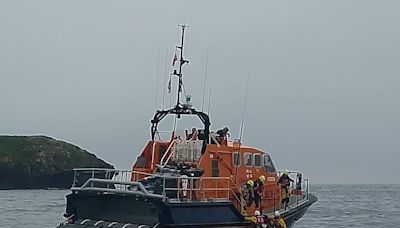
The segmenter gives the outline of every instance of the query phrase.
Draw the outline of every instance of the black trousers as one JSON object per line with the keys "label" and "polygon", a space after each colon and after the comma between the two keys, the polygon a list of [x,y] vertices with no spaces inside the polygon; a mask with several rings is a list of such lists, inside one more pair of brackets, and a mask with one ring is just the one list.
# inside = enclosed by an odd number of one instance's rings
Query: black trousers
{"label": "black trousers", "polygon": [[254,197],[250,195],[249,196],[247,207],[251,207],[254,201],[256,208],[259,208],[260,204],[260,200],[261,200],[260,194],[256,193],[254,193]]}

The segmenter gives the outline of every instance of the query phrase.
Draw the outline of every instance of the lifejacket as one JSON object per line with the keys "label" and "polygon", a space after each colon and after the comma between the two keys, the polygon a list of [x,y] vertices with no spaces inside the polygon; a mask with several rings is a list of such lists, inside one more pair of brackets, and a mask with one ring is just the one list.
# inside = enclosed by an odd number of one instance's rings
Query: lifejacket
{"label": "lifejacket", "polygon": [[263,190],[263,184],[258,178],[255,182],[254,180],[254,185],[253,190],[254,188],[254,193],[261,194]]}
{"label": "lifejacket", "polygon": [[287,228],[286,224],[283,218],[282,219],[281,217],[277,219],[276,223],[278,228]]}
{"label": "lifejacket", "polygon": [[282,187],[288,187],[290,184],[290,179],[288,175],[284,174],[283,174],[279,180],[278,183],[280,183]]}
{"label": "lifejacket", "polygon": [[245,217],[245,220],[250,222],[254,224],[256,224],[257,220],[258,219],[254,216],[249,216],[251,217]]}
{"label": "lifejacket", "polygon": [[264,222],[264,216],[260,215],[261,216],[256,216],[256,224],[263,224]]}

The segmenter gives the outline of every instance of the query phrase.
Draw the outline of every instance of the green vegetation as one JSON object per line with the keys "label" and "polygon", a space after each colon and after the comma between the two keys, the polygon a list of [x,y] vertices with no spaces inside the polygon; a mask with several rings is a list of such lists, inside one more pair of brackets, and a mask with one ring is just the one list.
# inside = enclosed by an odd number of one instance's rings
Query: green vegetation
{"label": "green vegetation", "polygon": [[59,167],[55,169],[67,170],[78,167],[97,166],[106,165],[106,163],[100,160],[94,155],[74,145],[61,141],[56,140],[45,136],[0,136],[0,165],[28,165],[32,166],[43,165],[48,166],[55,165]]}
{"label": "green vegetation", "polygon": [[3,162],[9,162],[9,161],[13,162],[17,161],[24,162],[30,160],[33,154],[25,148],[33,148],[33,147],[26,136],[0,136],[0,159],[1,157],[0,163]]}
{"label": "green vegetation", "polygon": [[[113,168],[113,166],[96,157],[96,156],[74,145],[45,136],[0,136],[0,174],[0,189],[24,188],[48,187],[65,187],[72,183],[72,169],[84,167]],[[64,176],[66,180],[61,180]]]}

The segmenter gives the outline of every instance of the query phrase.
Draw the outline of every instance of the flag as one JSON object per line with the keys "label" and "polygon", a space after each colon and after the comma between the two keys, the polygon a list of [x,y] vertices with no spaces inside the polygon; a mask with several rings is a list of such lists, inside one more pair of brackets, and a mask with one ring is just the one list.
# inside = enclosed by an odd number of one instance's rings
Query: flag
{"label": "flag", "polygon": [[174,66],[176,61],[178,60],[176,53],[175,52],[174,57],[172,62],[172,66]]}
{"label": "flag", "polygon": [[168,92],[171,93],[171,79],[170,77],[168,84],[167,89],[168,87]]}

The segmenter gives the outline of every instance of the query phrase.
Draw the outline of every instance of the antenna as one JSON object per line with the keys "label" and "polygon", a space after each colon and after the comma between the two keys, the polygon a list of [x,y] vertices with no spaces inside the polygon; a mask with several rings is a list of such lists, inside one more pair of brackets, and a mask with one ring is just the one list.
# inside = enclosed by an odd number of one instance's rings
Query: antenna
{"label": "antenna", "polygon": [[239,148],[241,143],[243,132],[243,131],[245,116],[246,106],[247,102],[248,88],[250,77],[251,71],[251,67],[249,64],[249,69],[248,76],[246,84],[245,96],[243,108],[241,124],[240,128],[240,132],[239,139],[240,141]]}
{"label": "antenna", "polygon": [[209,95],[208,108],[208,114],[210,114],[211,100],[211,90],[210,88]]}
{"label": "antenna", "polygon": [[164,75],[163,94],[162,105],[162,109],[164,109],[165,105],[164,107],[165,101],[166,86],[167,70],[167,63],[168,59],[167,61],[168,55],[168,45],[166,48],[165,62],[164,69]]}
{"label": "antenna", "polygon": [[[245,113],[247,101],[248,89],[251,72],[251,67],[249,64],[249,68],[248,75],[246,84],[245,97],[243,107],[242,117],[240,129],[239,140],[239,142],[238,151],[240,155],[240,150],[242,142],[243,130],[244,127]],[[237,182],[237,175],[238,167],[235,166],[235,182]]]}
{"label": "antenna", "polygon": [[[196,115],[204,125],[204,139],[202,145],[202,153],[206,152],[206,145],[209,144],[209,128],[211,124],[210,121],[209,116],[205,113],[192,108],[192,104],[190,101],[191,96],[187,95],[185,89],[184,85],[182,81],[182,66],[190,61],[184,59],[183,55],[184,47],[184,39],[185,29],[189,26],[183,25],[178,25],[181,27],[182,31],[180,46],[176,46],[176,50],[180,49],[180,60],[175,54],[172,64],[174,67],[175,62],[179,60],[179,69],[174,69],[173,73],[170,76],[170,80],[172,76],[177,76],[178,87],[177,91],[176,102],[175,106],[167,110],[157,110],[154,115],[153,119],[151,121],[151,137],[153,141],[157,133],[157,128],[160,121],[170,114],[174,115],[176,119],[180,119],[182,115]],[[186,96],[185,103],[180,103],[180,94],[183,92]],[[170,89],[170,82],[168,85],[168,89]],[[176,122],[174,128],[174,131],[176,128]]]}
{"label": "antenna", "polygon": [[156,84],[155,99],[155,109],[157,109],[158,101],[158,86],[159,82],[158,84],[159,78],[159,66],[160,60],[159,62],[160,56],[160,51],[158,47],[157,52],[157,63]]}
{"label": "antenna", "polygon": [[207,78],[208,62],[209,51],[209,47],[207,48],[206,61],[205,69],[204,80],[203,91],[203,95],[202,102],[201,111],[203,111],[204,101],[205,97],[205,93]]}
{"label": "antenna", "polygon": [[183,57],[184,43],[184,37],[185,29],[189,26],[182,24],[184,25],[177,25],[181,27],[182,31],[181,38],[181,42],[180,46],[176,46],[176,48],[180,49],[180,53],[179,66],[178,73],[175,69],[172,75],[178,76],[178,84],[177,97],[177,101],[176,106],[178,107],[180,104],[180,94],[182,91],[182,84],[183,86],[182,77],[182,67],[184,64],[189,62],[189,61],[184,59]]}

